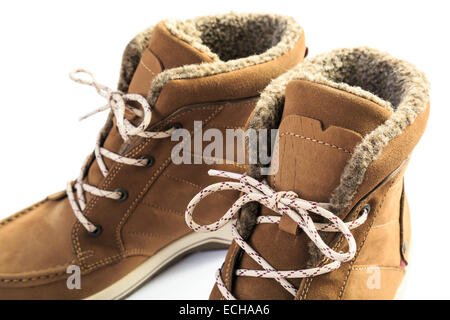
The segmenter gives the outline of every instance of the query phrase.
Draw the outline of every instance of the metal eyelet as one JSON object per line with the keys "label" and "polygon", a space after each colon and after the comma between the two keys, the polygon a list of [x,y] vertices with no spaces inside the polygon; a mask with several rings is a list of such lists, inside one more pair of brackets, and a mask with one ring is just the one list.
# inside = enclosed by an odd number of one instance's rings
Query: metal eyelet
{"label": "metal eyelet", "polygon": [[143,159],[147,160],[147,164],[144,166],[142,167],[147,168],[148,168],[153,166],[155,162],[155,158],[152,156],[143,156],[139,159]]}
{"label": "metal eyelet", "polygon": [[369,204],[365,204],[362,208],[358,214],[358,217],[360,217],[366,212],[368,214],[369,214],[371,210],[371,206]]}
{"label": "metal eyelet", "polygon": [[165,131],[174,130],[174,131],[179,129],[183,128],[182,124],[178,122],[173,122],[175,123],[170,124],[164,129]]}
{"label": "metal eyelet", "polygon": [[171,127],[175,129],[175,130],[183,128],[183,125],[181,123],[177,122],[176,122],[174,123],[173,123]]}
{"label": "metal eyelet", "polygon": [[93,225],[97,228],[92,232],[88,231],[88,235],[95,238],[100,236],[102,234],[103,230],[102,226],[99,224],[95,224]]}
{"label": "metal eyelet", "polygon": [[125,190],[121,188],[119,188],[115,190],[115,192],[120,193],[120,197],[117,199],[116,200],[116,201],[121,202],[122,202],[128,199],[128,192]]}

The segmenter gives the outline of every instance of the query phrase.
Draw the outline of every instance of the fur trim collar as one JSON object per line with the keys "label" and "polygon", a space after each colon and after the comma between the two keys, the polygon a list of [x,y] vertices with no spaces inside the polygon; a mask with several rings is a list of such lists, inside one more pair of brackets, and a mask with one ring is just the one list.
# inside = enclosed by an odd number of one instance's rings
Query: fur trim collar
{"label": "fur trim collar", "polygon": [[[351,158],[342,173],[339,186],[333,192],[330,201],[336,210],[344,209],[350,205],[359,187],[363,181],[367,168],[381,153],[391,140],[401,134],[406,127],[413,123],[417,116],[426,109],[429,98],[429,84],[424,74],[416,69],[412,64],[373,49],[363,47],[351,49],[341,49],[307,59],[300,65],[273,81],[263,92],[250,121],[250,127],[255,129],[268,128],[278,128],[283,110],[285,89],[290,80],[297,79],[315,82],[343,90],[370,100],[392,111],[392,115],[387,121],[365,136],[362,141],[355,148]],[[258,178],[259,166],[250,166],[249,174]]]}
{"label": "fur trim collar", "polygon": [[[164,84],[171,80],[204,77],[237,70],[273,60],[292,49],[304,32],[293,18],[269,14],[231,14],[202,17],[186,21],[172,20],[164,21],[166,27],[172,35],[184,41],[210,57],[214,62],[183,66],[163,71],[155,78],[147,98],[151,107],[155,104]],[[133,75],[139,63],[142,54],[152,34],[153,26],[137,35],[126,47],[123,57],[118,89],[123,92],[127,91]]]}

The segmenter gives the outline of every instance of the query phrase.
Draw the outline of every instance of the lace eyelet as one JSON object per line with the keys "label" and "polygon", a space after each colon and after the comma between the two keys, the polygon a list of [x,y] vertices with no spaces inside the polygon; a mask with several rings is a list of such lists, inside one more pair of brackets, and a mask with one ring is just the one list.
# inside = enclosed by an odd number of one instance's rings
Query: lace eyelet
{"label": "lace eyelet", "polygon": [[183,128],[183,125],[181,123],[177,122],[176,122],[172,124],[171,128],[174,128],[175,130]]}
{"label": "lace eyelet", "polygon": [[97,228],[92,232],[88,231],[88,235],[94,238],[98,237],[102,234],[103,230],[102,226],[98,224],[94,224],[94,226]]}
{"label": "lace eyelet", "polygon": [[368,215],[369,214],[371,210],[371,206],[369,204],[365,204],[362,208],[358,214],[358,217],[361,217],[366,211]]}
{"label": "lace eyelet", "polygon": [[143,156],[139,159],[143,159],[147,160],[147,164],[144,166],[142,167],[147,168],[148,168],[153,166],[155,162],[155,158],[152,156]]}
{"label": "lace eyelet", "polygon": [[115,192],[120,193],[120,198],[116,199],[117,200],[115,201],[122,202],[128,199],[128,192],[125,190],[121,188],[119,188],[115,190]]}
{"label": "lace eyelet", "polygon": [[183,125],[179,122],[175,122],[171,124],[170,123],[167,127],[166,126],[164,130],[166,131],[173,130],[171,129],[176,130],[183,128]]}

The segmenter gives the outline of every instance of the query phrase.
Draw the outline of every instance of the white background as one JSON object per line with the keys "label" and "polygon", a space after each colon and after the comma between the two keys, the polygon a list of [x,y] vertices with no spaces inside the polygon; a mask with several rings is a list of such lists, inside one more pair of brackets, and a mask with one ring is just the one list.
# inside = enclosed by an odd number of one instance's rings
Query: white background
{"label": "white background", "polygon": [[[52,193],[63,189],[67,181],[76,177],[84,159],[93,149],[97,133],[107,114],[98,115],[80,123],[78,117],[101,106],[103,102],[91,88],[79,86],[68,79],[68,72],[81,66],[95,72],[98,80],[112,87],[117,85],[122,52],[125,46],[136,33],[162,19],[173,18],[190,18],[195,16],[230,12],[266,12],[293,15],[304,28],[311,56],[337,48],[366,45],[377,48],[414,63],[427,74],[432,84],[430,121],[425,135],[415,150],[406,175],[406,187],[412,211],[413,239],[413,252],[406,291],[403,297],[409,299],[450,298],[448,268],[450,261],[448,246],[449,241],[450,210],[448,206],[449,192],[449,100],[449,45],[448,34],[450,30],[448,1],[279,1],[173,1],[18,1],[0,1],[0,141],[1,147],[0,170],[0,218],[4,218]],[[162,273],[131,297],[137,299],[207,299],[214,281],[214,273],[224,259],[225,251],[215,251],[192,255]]]}

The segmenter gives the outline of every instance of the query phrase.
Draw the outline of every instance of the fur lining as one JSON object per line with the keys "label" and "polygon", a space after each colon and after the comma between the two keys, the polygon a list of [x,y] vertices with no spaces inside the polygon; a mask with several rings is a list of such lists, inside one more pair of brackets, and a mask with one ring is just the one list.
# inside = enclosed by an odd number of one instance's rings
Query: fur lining
{"label": "fur lining", "polygon": [[129,42],[123,54],[118,89],[123,92],[127,92],[133,76],[141,59],[142,54],[150,38],[154,28],[153,26],[148,28],[140,33],[133,39]]}
{"label": "fur lining", "polygon": [[[305,80],[330,86],[359,96],[372,101],[392,111],[392,115],[387,121],[365,136],[355,149],[341,176],[339,185],[332,194],[330,201],[335,210],[340,210],[349,206],[360,185],[363,181],[368,166],[378,157],[389,142],[403,132],[406,127],[413,123],[418,114],[425,110],[429,99],[429,84],[424,74],[416,69],[412,64],[373,49],[364,47],[360,48],[337,50],[308,59],[291,71],[272,81],[262,94],[250,123],[250,127],[257,129],[262,128],[278,128],[283,109],[285,88],[289,81],[293,79]],[[258,166],[253,165],[248,172],[257,177],[260,170]]]}
{"label": "fur lining", "polygon": [[[147,97],[150,106],[154,106],[165,83],[171,80],[204,77],[237,70],[273,60],[291,50],[302,35],[303,31],[293,18],[268,14],[231,14],[202,17],[187,21],[170,20],[164,21],[169,32],[176,37],[186,42],[212,58],[214,62],[190,65],[184,66],[163,71],[154,79],[149,93]],[[125,50],[122,63],[121,76],[118,89],[126,93],[132,77],[139,63],[142,52],[151,36],[152,28],[149,28],[132,40]]]}

